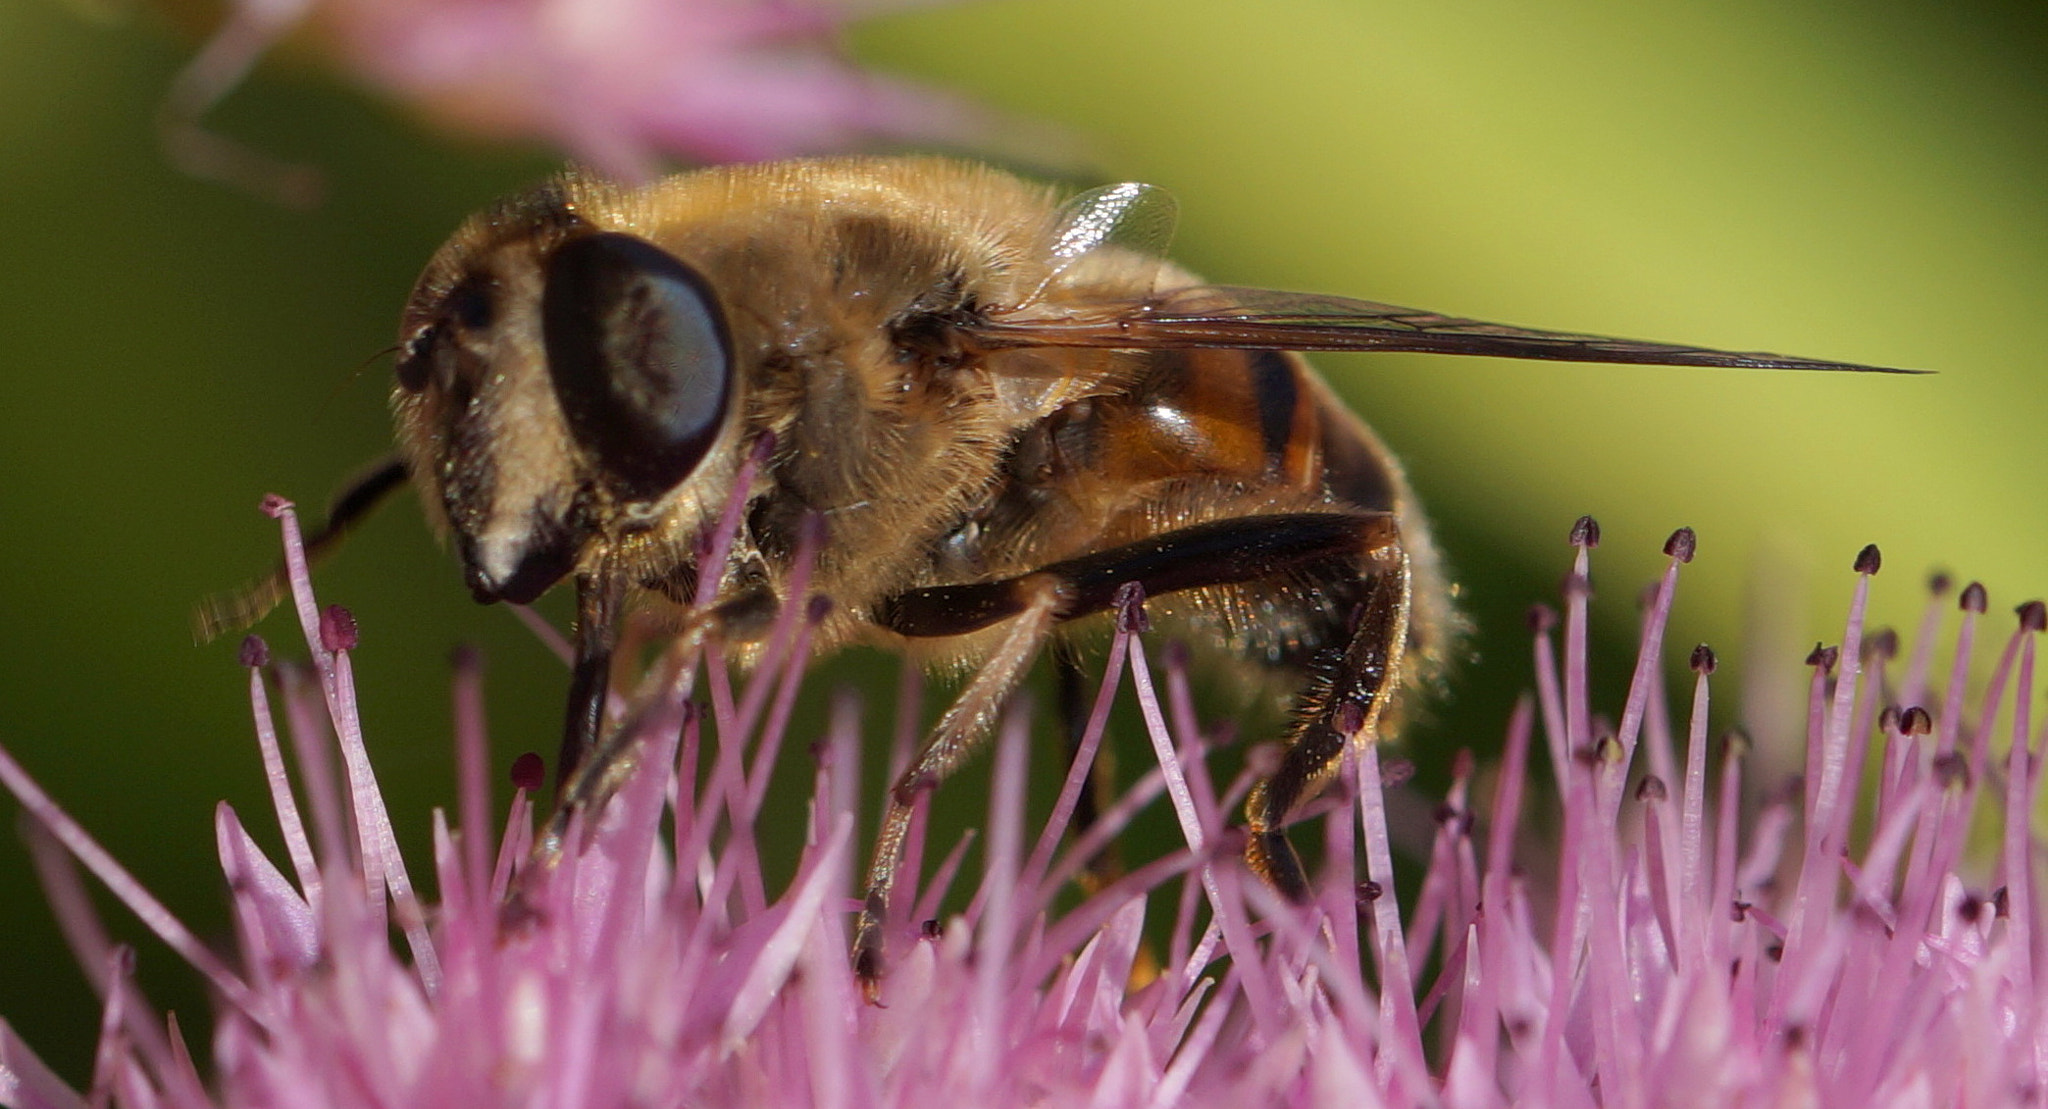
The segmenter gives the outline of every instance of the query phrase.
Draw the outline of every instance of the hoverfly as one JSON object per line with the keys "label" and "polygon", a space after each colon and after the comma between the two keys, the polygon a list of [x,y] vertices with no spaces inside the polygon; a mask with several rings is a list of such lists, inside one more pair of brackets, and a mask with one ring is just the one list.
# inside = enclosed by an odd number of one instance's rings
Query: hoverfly
{"label": "hoverfly", "polygon": [[[787,602],[800,534],[821,525],[810,582],[834,603],[813,641],[821,650],[865,640],[973,674],[888,797],[856,940],[855,965],[871,989],[882,971],[882,921],[915,791],[946,778],[982,740],[997,709],[1042,650],[1069,642],[1081,619],[1103,613],[1126,582],[1141,585],[1152,612],[1252,675],[1285,682],[1295,703],[1280,765],[1247,800],[1249,864],[1286,896],[1305,898],[1310,885],[1281,825],[1328,781],[1347,747],[1388,733],[1398,693],[1427,667],[1455,620],[1438,554],[1398,460],[1294,352],[1381,350],[1596,362],[1823,370],[1873,367],[1517,328],[1358,300],[1208,285],[1160,258],[1172,205],[1158,189],[1116,184],[1059,203],[1049,190],[979,165],[920,157],[812,160],[703,170],[632,189],[571,172],[469,220],[429,262],[404,309],[393,399],[399,452],[340,499],[320,546],[407,478],[439,531],[452,539],[476,600],[527,603],[563,581],[576,590],[575,666],[558,772],[571,805],[603,768],[585,760],[599,742],[622,614],[637,597],[709,598],[701,614],[742,664],[761,613]],[[728,557],[701,566],[699,542],[729,502],[745,505]],[[261,611],[262,587],[219,623]]]}

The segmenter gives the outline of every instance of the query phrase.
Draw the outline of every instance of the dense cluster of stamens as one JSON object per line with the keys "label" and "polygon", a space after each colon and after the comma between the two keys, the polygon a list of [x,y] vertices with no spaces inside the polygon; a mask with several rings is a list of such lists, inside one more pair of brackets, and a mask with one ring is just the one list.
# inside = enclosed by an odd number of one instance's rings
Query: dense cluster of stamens
{"label": "dense cluster of stamens", "polygon": [[[359,731],[349,665],[354,621],[312,600],[289,507],[279,503],[311,667],[283,666],[255,639],[242,654],[288,861],[278,868],[223,806],[218,845],[234,903],[236,966],[184,930],[0,751],[0,777],[47,832],[34,843],[56,908],[106,1003],[101,1048],[85,1095],[58,1080],[0,1024],[0,1103],[17,1106],[914,1105],[2001,1105],[2037,1099],[2048,1054],[2031,813],[2040,779],[2029,741],[2041,604],[2025,605],[1980,700],[1968,698],[1968,666],[1987,605],[1981,586],[1962,590],[1956,653],[1942,672],[1931,648],[1952,598],[1943,582],[1904,662],[1896,635],[1863,628],[1877,551],[1862,554],[1842,643],[1813,653],[1804,778],[1745,817],[1744,743],[1708,739],[1711,650],[1693,651],[1690,714],[1667,715],[1660,671],[1665,621],[1693,536],[1681,530],[1647,608],[1635,680],[1611,725],[1591,708],[1587,667],[1589,520],[1577,529],[1563,612],[1535,618],[1535,692],[1512,716],[1497,772],[1463,759],[1424,860],[1395,860],[1383,792],[1390,769],[1370,746],[1349,762],[1321,830],[1326,869],[1313,907],[1291,907],[1247,874],[1229,817],[1250,781],[1212,782],[1179,651],[1154,673],[1136,591],[1126,591],[1100,697],[1131,685],[1159,762],[1111,804],[1082,843],[1062,843],[1083,772],[1077,765],[1036,837],[1025,823],[1027,729],[1014,714],[1001,727],[983,847],[958,832],[935,867],[924,867],[925,820],[912,833],[881,1007],[865,1004],[847,961],[862,742],[850,699],[819,740],[803,857],[786,889],[767,889],[757,831],[801,802],[768,795],[769,770],[784,751],[813,605],[792,605],[775,631],[770,663],[738,683],[714,660],[702,669],[703,707],[678,693],[641,708],[638,768],[600,813],[574,822],[547,866],[534,863],[534,764],[522,759],[517,797],[501,827],[490,819],[478,668],[458,662],[457,819],[434,814],[436,904],[423,904],[398,853]],[[135,991],[132,953],[105,942],[65,854],[84,863],[216,986],[222,1005],[209,1079]],[[1185,843],[1059,910],[1080,862],[1163,792]],[[1554,834],[1528,829],[1532,757],[1547,766],[1562,804]],[[271,691],[279,688],[299,773],[294,786],[272,721]],[[1971,820],[1990,814],[2001,829],[1983,860],[1968,849]],[[1393,891],[1404,867],[1422,875],[1405,922]],[[338,744],[345,780],[332,781],[327,742]]]}

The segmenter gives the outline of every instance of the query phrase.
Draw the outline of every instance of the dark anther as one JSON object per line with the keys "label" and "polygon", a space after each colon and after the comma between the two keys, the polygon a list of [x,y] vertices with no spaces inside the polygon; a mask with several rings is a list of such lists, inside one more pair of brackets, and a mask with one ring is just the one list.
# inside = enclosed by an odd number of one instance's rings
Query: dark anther
{"label": "dark anther", "polygon": [[1859,574],[1873,575],[1879,571],[1881,564],[1881,555],[1878,547],[1874,544],[1868,544],[1860,551],[1855,560],[1853,567],[1854,571]]}
{"label": "dark anther", "polygon": [[940,921],[934,918],[924,920],[920,927],[921,937],[927,940],[938,940],[943,934],[943,927]]}
{"label": "dark anther", "polygon": [[1730,918],[1734,923],[1743,923],[1747,918],[1751,903],[1738,899],[1730,902]]}
{"label": "dark anther", "polygon": [[1893,705],[1887,705],[1881,711],[1878,719],[1877,726],[1880,731],[1888,734],[1900,731],[1900,711],[1898,707]]}
{"label": "dark anther", "polygon": [[1139,582],[1131,581],[1118,586],[1114,595],[1113,603],[1117,611],[1117,625],[1119,631],[1132,634],[1143,634],[1150,630],[1149,619],[1144,610],[1144,588]]}
{"label": "dark anther", "polygon": [[1600,541],[1600,527],[1591,515],[1583,515],[1576,520],[1571,529],[1569,542],[1572,546],[1587,549],[1597,548]]}
{"label": "dark anther", "polygon": [[357,646],[359,639],[357,624],[351,612],[342,605],[328,605],[322,612],[319,625],[319,637],[323,648],[331,652],[340,652],[352,650]]}
{"label": "dark anther", "polygon": [[1930,575],[1928,586],[1930,593],[1937,597],[1944,596],[1953,589],[1953,578],[1947,573],[1938,571]]}
{"label": "dark anther", "polygon": [[1950,752],[1936,756],[1932,761],[1931,769],[1935,779],[1945,789],[1967,789],[1970,782],[1970,772],[1968,760],[1961,752]]}
{"label": "dark anther", "polygon": [[1383,887],[1376,881],[1368,880],[1358,884],[1355,888],[1355,900],[1357,905],[1362,908],[1375,902],[1383,893]]}
{"label": "dark anther", "polygon": [[265,640],[260,636],[252,634],[245,637],[240,646],[238,656],[240,665],[249,668],[259,668],[267,666],[270,661],[269,649]]}
{"label": "dark anther", "polygon": [[515,758],[510,768],[510,778],[515,788],[529,792],[537,792],[543,785],[545,778],[545,765],[541,756],[533,752],[525,752]]}
{"label": "dark anther", "polygon": [[2008,887],[2000,886],[1992,892],[1991,899],[1996,917],[2002,919],[2007,918],[2009,914],[2009,896]]}
{"label": "dark anther", "polygon": [[1695,556],[1697,545],[1696,533],[1689,527],[1681,527],[1672,533],[1665,543],[1663,550],[1666,555],[1675,559],[1681,563],[1690,563]]}
{"label": "dark anther", "polygon": [[1573,599],[1590,597],[1592,589],[1589,577],[1578,573],[1567,573],[1560,584],[1560,593],[1568,599]]}
{"label": "dark anther", "polygon": [[451,669],[462,672],[472,672],[482,666],[482,655],[480,650],[472,644],[460,644],[450,650],[449,661]]}
{"label": "dark anther", "polygon": [[1752,741],[1745,731],[1736,727],[1723,734],[1721,744],[1724,759],[1734,760],[1746,757],[1752,745]]}
{"label": "dark anther", "polygon": [[1933,729],[1931,714],[1922,706],[1909,706],[1902,711],[1899,720],[1900,729],[1905,735],[1926,735],[1931,733]]}
{"label": "dark anther", "polygon": [[831,598],[822,594],[814,594],[809,598],[806,608],[806,617],[809,623],[816,625],[822,623],[832,612],[834,604]]}
{"label": "dark anther", "polygon": [[1860,652],[1860,658],[1866,662],[1887,660],[1896,657],[1899,643],[1899,638],[1895,630],[1885,626],[1867,635],[1863,641]]}
{"label": "dark anther", "polygon": [[1960,919],[1968,923],[1975,923],[1982,911],[1985,904],[1984,899],[1974,893],[1966,892],[1960,899],[1957,905],[1957,912]]}
{"label": "dark anther", "polygon": [[1988,599],[1985,587],[1979,582],[1972,582],[1963,590],[1960,600],[1960,609],[1965,612],[1981,614],[1987,610]]}
{"label": "dark anther", "polygon": [[1557,620],[1557,614],[1551,607],[1541,604],[1534,604],[1527,610],[1526,622],[1530,631],[1537,634],[1547,633],[1555,627]]}
{"label": "dark anther", "polygon": [[1691,654],[1690,661],[1690,667],[1697,674],[1707,675],[1714,673],[1717,667],[1717,658],[1711,647],[1703,643],[1695,647]]}
{"label": "dark anther", "polygon": [[281,517],[285,512],[293,508],[293,503],[288,499],[276,494],[266,494],[259,503],[259,510],[265,514],[273,518]]}
{"label": "dark anther", "polygon": [[1186,671],[1190,665],[1190,651],[1186,641],[1176,639],[1167,643],[1162,651],[1161,662],[1168,671]]}
{"label": "dark anther", "polygon": [[1824,673],[1833,671],[1839,660],[1839,648],[1818,643],[1805,660],[1806,665],[1820,668]]}
{"label": "dark anther", "polygon": [[1668,800],[1668,788],[1662,779],[1655,775],[1646,775],[1639,784],[1636,791],[1636,800],[1643,802],[1662,802]]}
{"label": "dark anther", "polygon": [[1784,944],[1780,942],[1772,942],[1765,947],[1764,952],[1767,959],[1774,963],[1782,962],[1784,952]]}
{"label": "dark anther", "polygon": [[2040,632],[2048,629],[2048,604],[2040,600],[2033,600],[2020,605],[2016,610],[2022,630],[2028,632]]}
{"label": "dark anther", "polygon": [[1346,700],[1337,706],[1331,714],[1331,728],[1340,735],[1347,737],[1357,734],[1364,726],[1366,719],[1366,711],[1364,705],[1354,700]]}
{"label": "dark anther", "polygon": [[1383,787],[1389,789],[1404,785],[1414,777],[1416,770],[1415,764],[1409,759],[1388,758],[1382,762],[1381,778]]}

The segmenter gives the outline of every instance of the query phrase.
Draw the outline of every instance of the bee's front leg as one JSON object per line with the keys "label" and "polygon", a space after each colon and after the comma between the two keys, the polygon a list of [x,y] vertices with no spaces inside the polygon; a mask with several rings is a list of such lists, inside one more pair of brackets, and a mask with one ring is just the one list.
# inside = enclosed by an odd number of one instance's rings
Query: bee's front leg
{"label": "bee's front leg", "polygon": [[673,639],[627,700],[624,717],[606,728],[607,711],[613,704],[610,681],[629,586],[621,576],[601,571],[576,577],[578,611],[571,687],[558,766],[555,809],[536,845],[536,858],[552,867],[575,814],[597,812],[629,775],[637,763],[647,715],[670,698],[686,693],[689,678],[707,641],[754,642],[768,627],[757,615],[783,603],[769,592],[743,590],[720,604],[686,611]]}
{"label": "bee's front leg", "polygon": [[[1001,584],[1015,592],[1018,611],[1002,641],[939,721],[911,763],[891,789],[868,872],[867,893],[855,930],[853,957],[855,970],[869,1002],[877,1002],[885,948],[884,925],[917,794],[947,779],[984,741],[1003,702],[1013,691],[1052,632],[1066,601],[1062,583],[1053,575],[1041,574]],[[975,618],[962,614],[963,624]],[[963,626],[957,635],[975,629]]]}
{"label": "bee's front leg", "polygon": [[[308,563],[317,563],[328,554],[390,494],[409,480],[405,462],[392,455],[376,461],[348,481],[330,502],[322,525],[304,537],[303,548]],[[193,614],[193,631],[196,642],[207,643],[229,632],[247,629],[267,614],[290,593],[288,568],[281,562],[271,573],[234,591],[206,598]]]}
{"label": "bee's front leg", "polygon": [[605,717],[613,658],[618,641],[620,614],[625,598],[625,580],[617,574],[579,573],[575,579],[577,606],[571,688],[566,709],[563,734],[557,762],[556,790],[558,806],[569,799],[572,785],[587,756],[599,747]]}

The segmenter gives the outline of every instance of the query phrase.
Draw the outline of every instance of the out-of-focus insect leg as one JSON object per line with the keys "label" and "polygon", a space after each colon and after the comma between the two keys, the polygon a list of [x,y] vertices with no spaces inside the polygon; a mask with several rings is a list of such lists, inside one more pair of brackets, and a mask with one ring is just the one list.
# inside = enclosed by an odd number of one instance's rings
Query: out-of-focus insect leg
{"label": "out-of-focus insect leg", "polygon": [[[353,477],[330,502],[324,523],[304,539],[304,551],[309,562],[318,562],[409,477],[404,462],[394,455],[381,458]],[[195,639],[202,643],[254,624],[280,603],[289,590],[287,572],[282,562],[269,574],[234,591],[205,599],[194,612],[192,622]]]}
{"label": "out-of-focus insect leg", "polygon": [[1366,553],[1368,557],[1361,571],[1370,583],[1356,625],[1333,670],[1305,693],[1277,772],[1256,785],[1245,803],[1248,828],[1247,861],[1254,871],[1290,900],[1303,904],[1312,894],[1302,863],[1285,834],[1283,824],[1295,808],[1318,793],[1335,776],[1348,745],[1376,742],[1384,712],[1398,686],[1410,610],[1410,577],[1407,556],[1398,544]]}
{"label": "out-of-focus insect leg", "polygon": [[943,715],[912,762],[891,789],[869,869],[866,898],[856,926],[853,949],[855,971],[870,1002],[876,1001],[883,967],[884,944],[883,927],[916,796],[948,778],[987,737],[996,714],[1043,647],[1057,620],[1063,598],[1056,579],[1048,575],[1036,575],[1035,595],[1015,619],[999,646]]}
{"label": "out-of-focus insect leg", "polygon": [[393,454],[378,459],[353,476],[335,495],[329,504],[323,526],[305,541],[309,556],[330,548],[381,504],[385,497],[403,485],[409,477],[404,461]]}
{"label": "out-of-focus insect leg", "polygon": [[[1083,669],[1070,646],[1057,641],[1051,653],[1057,688],[1057,704],[1068,763],[1078,758],[1093,706],[1090,687]],[[1072,814],[1069,832],[1072,839],[1081,840],[1096,822],[1110,793],[1111,755],[1099,747],[1098,753],[1087,771]],[[1111,844],[1087,861],[1082,883],[1091,892],[1112,881],[1122,873],[1121,859]]]}

